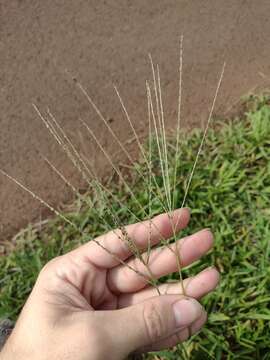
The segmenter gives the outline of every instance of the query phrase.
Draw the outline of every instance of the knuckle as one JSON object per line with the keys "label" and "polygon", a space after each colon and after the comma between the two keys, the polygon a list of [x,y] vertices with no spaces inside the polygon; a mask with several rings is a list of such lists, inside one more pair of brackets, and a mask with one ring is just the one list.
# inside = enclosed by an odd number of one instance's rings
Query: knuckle
{"label": "knuckle", "polygon": [[58,260],[62,257],[58,256],[60,257],[56,257],[52,259],[44,265],[41,271],[41,274],[46,274],[55,268],[55,265],[60,261]]}
{"label": "knuckle", "polygon": [[58,257],[51,260],[43,266],[43,267],[38,275],[35,287],[41,289],[45,289],[48,291],[52,291],[58,288],[60,283],[60,279],[56,276],[55,275],[55,269],[57,268],[59,261],[59,257]]}
{"label": "knuckle", "polygon": [[44,284],[51,285],[48,287],[52,288],[56,288],[59,284],[60,280],[58,276],[55,276],[56,272],[56,270],[58,267],[59,261],[61,257],[62,256],[59,256],[49,261],[49,262],[44,265],[39,274],[37,280],[37,285]]}
{"label": "knuckle", "polygon": [[143,317],[146,331],[149,341],[150,342],[154,342],[161,338],[164,334],[166,331],[166,325],[163,319],[163,318],[160,307],[158,306],[153,302],[148,302],[150,303],[145,304],[143,311]]}

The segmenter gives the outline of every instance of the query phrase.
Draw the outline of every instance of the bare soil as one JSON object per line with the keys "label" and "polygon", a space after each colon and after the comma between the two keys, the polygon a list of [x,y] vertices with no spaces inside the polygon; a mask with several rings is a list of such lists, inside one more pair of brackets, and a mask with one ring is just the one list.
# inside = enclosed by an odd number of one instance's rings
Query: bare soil
{"label": "bare soil", "polygon": [[[223,62],[227,62],[225,76],[215,113],[219,115],[226,115],[243,94],[253,91],[258,87],[268,86],[270,77],[270,2],[266,0],[257,1],[213,0],[151,0],[80,1],[40,0],[0,0],[0,167],[27,185],[47,201],[56,206],[71,199],[70,192],[45,163],[42,156],[47,156],[76,186],[83,186],[78,175],[38,118],[31,105],[32,101],[44,111],[48,105],[80,150],[93,162],[101,177],[107,172],[108,165],[95,146],[87,137],[78,117],[87,121],[109,153],[115,153],[119,148],[77,88],[72,78],[79,80],[87,89],[115,131],[124,142],[131,139],[132,135],[113,90],[112,83],[117,85],[138,131],[142,135],[146,133],[146,111],[145,80],[151,76],[147,53],[151,53],[160,66],[166,114],[167,129],[173,131],[176,120],[177,101],[179,37],[184,33],[184,63],[183,126],[201,126],[207,116]],[[43,219],[47,214],[42,206],[4,177],[0,175],[0,238],[4,241],[29,222]],[[124,156],[117,159],[126,162]]]}

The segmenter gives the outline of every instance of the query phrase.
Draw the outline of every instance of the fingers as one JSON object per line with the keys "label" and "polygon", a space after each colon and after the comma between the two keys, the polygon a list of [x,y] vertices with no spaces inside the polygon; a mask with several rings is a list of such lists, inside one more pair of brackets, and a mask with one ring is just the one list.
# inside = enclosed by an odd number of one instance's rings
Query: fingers
{"label": "fingers", "polygon": [[[108,274],[108,282],[111,289],[116,292],[120,292],[124,293],[137,291],[145,287],[147,283],[147,278],[150,278],[149,268],[151,272],[151,276],[157,279],[165,275],[169,274],[178,270],[178,264],[176,255],[176,251],[179,255],[181,263],[181,267],[184,267],[199,259],[202,256],[209,251],[213,244],[213,235],[209,229],[205,229],[180,240],[171,246],[171,248],[165,247],[154,249],[151,253],[148,264],[148,269],[137,257],[126,262],[132,269],[120,265],[112,269]],[[140,276],[135,272],[131,270],[134,269],[144,276]]]}
{"label": "fingers", "polygon": [[185,208],[173,211],[170,215],[166,213],[157,216],[150,220],[141,222],[127,226],[122,230],[117,229],[95,239],[95,242],[90,242],[73,251],[73,255],[78,256],[86,257],[94,264],[99,267],[106,268],[112,268],[120,263],[118,259],[124,260],[132,255],[131,247],[128,244],[127,239],[139,249],[147,249],[150,241],[151,245],[154,245],[158,243],[163,239],[169,238],[176,232],[186,227],[189,221],[189,210]]}
{"label": "fingers", "polygon": [[[208,268],[195,276],[184,280],[183,284],[186,296],[194,298],[199,299],[215,289],[218,284],[219,280],[219,275],[218,271],[214,268]],[[153,297],[157,296],[157,290],[153,287],[148,287],[138,292],[130,294],[124,294],[119,297],[118,307],[121,308],[133,305],[144,301]],[[162,295],[182,295],[182,287],[180,282],[175,283],[169,283],[163,284],[159,286],[159,290]]]}
{"label": "fingers", "polygon": [[169,339],[172,335],[180,332],[186,328],[191,326],[194,322],[202,317],[204,311],[201,305],[194,299],[182,296],[168,295],[154,297],[151,299],[130,307],[114,311],[101,312],[97,312],[95,317],[99,322],[101,320],[109,338],[113,339],[114,344],[114,348],[118,349],[124,353],[119,354],[119,358],[124,358],[124,356],[138,349],[152,346],[161,342],[165,339]]}
{"label": "fingers", "polygon": [[161,340],[158,342],[154,344],[141,349],[140,348],[140,352],[160,351],[164,349],[171,348],[182,342],[186,341],[191,335],[193,335],[199,331],[207,321],[207,315],[205,311],[203,311],[201,316],[192,324],[188,327],[185,327],[185,328],[166,338]]}

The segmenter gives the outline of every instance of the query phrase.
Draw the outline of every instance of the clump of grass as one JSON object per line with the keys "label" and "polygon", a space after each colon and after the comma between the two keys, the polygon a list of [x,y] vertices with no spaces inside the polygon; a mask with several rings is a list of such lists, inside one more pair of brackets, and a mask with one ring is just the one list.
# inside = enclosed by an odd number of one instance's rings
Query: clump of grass
{"label": "clump of grass", "polygon": [[[147,359],[177,359],[188,356],[193,359],[268,359],[270,330],[270,291],[270,271],[269,262],[270,240],[269,204],[270,192],[270,115],[269,96],[248,98],[246,113],[239,119],[216,123],[215,129],[209,131],[204,147],[200,155],[198,170],[194,174],[186,204],[192,209],[192,220],[186,232],[191,233],[203,227],[211,227],[215,235],[215,247],[211,253],[184,271],[185,276],[194,274],[208,265],[216,265],[222,276],[220,285],[216,292],[207,296],[202,302],[210,314],[208,324],[201,333],[185,343],[185,349],[176,349],[146,356]],[[78,198],[71,211],[63,215],[70,220],[70,225],[59,216],[52,220],[41,230],[30,226],[23,235],[18,237],[16,249],[4,257],[0,257],[0,317],[16,318],[28,295],[42,266],[52,258],[88,240],[87,233],[93,238],[115,226],[115,216],[121,224],[134,222],[145,217],[145,213],[155,214],[164,211],[161,201],[153,196],[149,203],[149,190],[140,174],[149,175],[149,169],[145,161],[136,164],[131,183],[137,203],[121,182],[108,184],[111,193],[106,195],[111,202],[111,209],[108,213],[98,193],[103,189],[97,188],[96,193],[86,194]],[[203,135],[201,130],[196,130],[180,138],[180,162],[175,171],[175,152],[178,140],[172,138],[167,144],[168,174],[171,179],[177,179],[173,197],[176,207],[181,206],[191,169]],[[156,141],[151,146],[151,165],[156,178],[151,184],[153,191],[163,190],[167,185],[159,167],[160,161]],[[175,274],[163,280],[175,280],[179,276]],[[96,204],[97,212],[87,204]],[[116,199],[125,206],[121,207]],[[127,207],[133,212],[126,212]]]}

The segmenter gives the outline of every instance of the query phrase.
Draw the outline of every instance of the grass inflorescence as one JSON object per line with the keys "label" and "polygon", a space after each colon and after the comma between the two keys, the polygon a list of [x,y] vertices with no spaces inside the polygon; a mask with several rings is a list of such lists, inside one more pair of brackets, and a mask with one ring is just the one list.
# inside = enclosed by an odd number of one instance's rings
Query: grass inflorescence
{"label": "grass inflorescence", "polygon": [[[216,123],[215,128],[209,130],[203,149],[199,156],[198,170],[193,175],[185,205],[192,209],[192,218],[187,230],[183,231],[180,235],[189,234],[204,227],[210,227],[215,235],[215,247],[208,255],[184,271],[185,276],[192,275],[208,266],[215,265],[221,273],[221,282],[217,290],[202,300],[209,314],[208,324],[200,333],[185,343],[185,351],[181,348],[146,355],[147,359],[176,359],[188,357],[194,359],[268,359],[270,328],[270,271],[269,262],[270,240],[269,204],[270,194],[270,113],[269,98],[264,96],[248,99],[246,112],[240,118]],[[42,266],[52,258],[71,249],[89,239],[81,234],[90,234],[93,238],[115,226],[115,219],[122,224],[132,223],[145,218],[145,213],[153,215],[164,211],[161,201],[153,196],[149,199],[149,191],[143,179],[149,177],[149,167],[145,161],[139,161],[129,176],[129,183],[137,201],[130,194],[122,181],[109,183],[110,194],[106,194],[106,200],[111,202],[110,212],[99,195],[100,187],[81,196],[63,216],[71,222],[64,221],[62,217],[56,217],[43,226],[30,226],[22,235],[17,237],[15,250],[0,258],[0,317],[16,318],[28,295]],[[181,206],[190,174],[203,134],[202,130],[195,130],[180,138],[180,160],[175,173],[175,154],[178,140],[171,138],[167,144],[167,154],[168,166],[165,170],[170,179],[176,178],[175,192],[172,196],[176,208]],[[165,198],[168,188],[161,171],[157,144],[154,140],[149,146],[151,150],[151,165],[156,181],[151,181],[152,193],[161,191]],[[175,274],[163,280],[177,280],[180,274]],[[150,155],[147,147],[146,156]]]}

